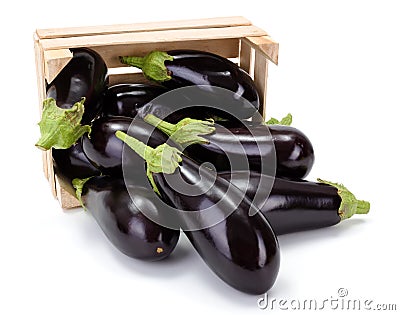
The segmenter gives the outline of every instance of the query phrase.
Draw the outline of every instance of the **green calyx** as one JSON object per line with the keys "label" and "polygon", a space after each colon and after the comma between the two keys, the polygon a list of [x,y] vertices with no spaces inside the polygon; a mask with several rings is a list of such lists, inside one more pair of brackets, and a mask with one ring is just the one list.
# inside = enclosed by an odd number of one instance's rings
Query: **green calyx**
{"label": "green calyx", "polygon": [[162,82],[167,81],[171,79],[170,73],[165,65],[165,61],[172,61],[173,57],[169,55],[165,52],[159,51],[152,51],[143,57],[127,56],[120,56],[119,58],[121,63],[129,65],[141,69],[144,75],[149,79],[158,82]]}
{"label": "green calyx", "polygon": [[56,101],[52,98],[44,99],[43,106],[42,119],[38,124],[40,128],[41,137],[35,145],[42,150],[49,150],[50,148],[61,149],[66,149],[72,146],[81,136],[87,132],[90,132],[90,126],[86,125],[82,126],[81,122],[84,111],[84,105],[85,97],[79,102],[75,103],[70,109],[64,109],[60,108],[56,105]]}
{"label": "green calyx", "polygon": [[125,143],[135,152],[146,161],[147,167],[147,175],[150,182],[155,192],[159,194],[159,192],[155,184],[152,174],[156,173],[173,174],[179,166],[179,164],[182,160],[181,156],[182,152],[175,148],[170,146],[165,143],[155,148],[152,148],[146,145],[142,142],[120,131],[115,132],[116,137]]}
{"label": "green calyx", "polygon": [[166,122],[151,114],[149,114],[143,119],[148,123],[152,125],[170,137],[171,140],[180,145],[184,147],[188,146],[192,144],[202,143],[206,143],[210,142],[201,135],[207,135],[212,133],[215,131],[214,122],[213,120],[199,120],[188,118],[181,119],[177,124],[173,124]]}
{"label": "green calyx", "polygon": [[82,196],[83,190],[85,183],[93,177],[92,175],[91,177],[90,177],[83,179],[76,178],[72,180],[72,184],[75,189],[75,193],[76,197],[80,203],[82,207],[86,210],[86,208],[82,200]]}
{"label": "green calyx", "polygon": [[292,123],[292,115],[289,113],[279,121],[279,120],[275,118],[271,118],[264,124],[271,125],[279,125],[290,126]]}
{"label": "green calyx", "polygon": [[337,188],[338,194],[342,200],[338,213],[341,219],[342,220],[347,219],[351,217],[355,214],[368,214],[370,207],[370,202],[362,200],[358,200],[346,187],[341,184],[335,183],[320,179],[316,179],[321,183],[327,184]]}

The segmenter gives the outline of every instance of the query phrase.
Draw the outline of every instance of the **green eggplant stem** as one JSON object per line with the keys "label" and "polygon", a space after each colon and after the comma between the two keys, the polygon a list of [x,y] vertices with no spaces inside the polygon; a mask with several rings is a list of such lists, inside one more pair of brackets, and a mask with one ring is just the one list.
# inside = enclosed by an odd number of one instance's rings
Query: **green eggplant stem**
{"label": "green eggplant stem", "polygon": [[169,55],[165,52],[159,51],[152,51],[143,57],[131,56],[120,56],[119,59],[121,63],[141,69],[145,77],[153,81],[158,82],[162,82],[167,81],[171,79],[171,74],[165,65],[165,61],[173,61],[173,57]]}
{"label": "green eggplant stem", "polygon": [[327,184],[337,188],[338,194],[342,200],[338,212],[339,215],[342,221],[351,217],[355,214],[365,214],[369,213],[370,205],[369,201],[358,200],[344,185],[320,179],[316,179],[321,183]]}
{"label": "green eggplant stem", "polygon": [[84,106],[85,98],[82,98],[80,102],[75,103],[70,109],[63,109],[58,107],[55,100],[52,98],[46,98],[43,103],[43,108],[41,121],[38,124],[40,128],[41,137],[35,145],[42,150],[48,150],[52,148],[59,149],[67,149],[73,145],[81,136],[87,132],[90,133],[91,129],[89,125],[81,125],[81,121],[84,113]]}
{"label": "green eggplant stem", "polygon": [[180,145],[184,147],[194,144],[201,143],[208,143],[209,141],[201,136],[210,134],[215,131],[214,122],[213,120],[200,120],[188,118],[184,118],[177,123],[173,124],[166,122],[151,114],[149,114],[143,119],[148,123],[152,125],[170,137],[171,140]]}
{"label": "green eggplant stem", "polygon": [[119,139],[125,143],[135,152],[146,161],[146,170],[147,176],[149,180],[152,185],[155,192],[159,194],[159,192],[155,184],[152,174],[157,173],[173,174],[179,166],[179,164],[182,160],[181,156],[182,152],[175,148],[170,146],[165,143],[154,148],[149,147],[142,142],[133,137],[130,136],[125,133],[120,131],[116,131],[115,135]]}

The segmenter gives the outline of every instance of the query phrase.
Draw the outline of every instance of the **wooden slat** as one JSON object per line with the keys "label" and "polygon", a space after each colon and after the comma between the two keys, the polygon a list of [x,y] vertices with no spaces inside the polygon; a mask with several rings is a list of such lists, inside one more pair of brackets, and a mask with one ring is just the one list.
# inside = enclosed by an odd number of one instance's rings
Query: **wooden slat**
{"label": "wooden slat", "polygon": [[47,157],[47,165],[48,179],[51,190],[52,193],[55,198],[57,198],[57,195],[55,183],[55,178],[53,160],[51,150],[47,150],[49,151],[46,151]]}
{"label": "wooden slat", "polygon": [[86,36],[63,38],[46,39],[40,40],[44,50],[53,49],[60,49],[82,47],[92,47],[110,45],[142,44],[149,43],[162,43],[176,41],[190,41],[215,39],[234,38],[261,36],[268,35],[265,31],[257,27],[251,25],[249,26],[241,26],[217,28],[198,29],[194,31],[190,29],[174,30],[147,32],[127,33]]}
{"label": "wooden slat", "polygon": [[38,94],[39,104],[39,112],[41,116],[42,110],[42,103],[45,97],[45,88],[44,75],[43,77],[44,71],[44,60],[43,51],[38,38],[35,33],[34,35],[34,39],[35,61],[36,65],[37,81]]}
{"label": "wooden slat", "polygon": [[71,60],[73,56],[72,52],[68,49],[61,49],[57,50],[48,50],[44,51],[44,68],[45,78],[49,84],[53,80],[61,71],[68,63]]}
{"label": "wooden slat", "polygon": [[49,175],[48,173],[48,169],[47,154],[44,150],[42,153],[42,166],[44,175],[47,180],[48,180]]}
{"label": "wooden slat", "polygon": [[66,210],[75,208],[81,206],[78,200],[62,187],[61,181],[59,180],[57,176],[55,176],[55,183],[57,194],[57,198],[62,208]]}
{"label": "wooden slat", "polygon": [[[44,84],[45,84],[43,76],[44,71],[43,52],[40,46],[38,37],[34,33],[34,43],[35,59],[37,79],[38,96],[39,106],[38,105],[39,111],[39,119],[42,114],[42,104],[45,97],[45,89]],[[47,153],[43,151],[42,156],[42,165],[44,174],[47,180],[48,178],[48,172]]]}
{"label": "wooden slat", "polygon": [[109,75],[109,82],[110,86],[117,84],[128,83],[152,83],[144,77],[142,73],[127,73],[123,74]]}
{"label": "wooden slat", "polygon": [[129,55],[143,56],[147,53],[153,50],[159,50],[164,51],[178,49],[187,49],[202,50],[211,52],[227,58],[234,58],[239,56],[239,39],[233,38],[229,38],[227,39],[219,39],[187,41],[152,43],[139,44],[137,43],[133,44],[115,45],[108,45],[93,47],[92,48],[100,54],[109,68],[125,66],[119,62],[118,56]]}
{"label": "wooden slat", "polygon": [[[45,98],[45,82],[44,75],[45,71],[44,60],[44,53],[39,40],[34,33],[34,39],[35,57],[37,73],[38,96],[39,102],[39,113],[40,117],[42,113],[42,105]],[[54,178],[54,171],[52,158],[51,153],[51,149],[42,153],[43,166],[43,170],[46,178],[48,179],[52,194],[56,198],[56,192]]]}
{"label": "wooden slat", "polygon": [[242,40],[240,42],[240,52],[239,63],[240,67],[248,73],[251,74],[251,65],[253,61],[252,58],[252,49],[250,45],[246,42]]}
{"label": "wooden slat", "polygon": [[255,37],[247,37],[242,40],[246,42],[255,49],[258,49],[260,53],[261,53],[272,62],[277,65],[278,64],[279,44],[278,42],[274,41],[271,37],[267,36],[259,36]]}
{"label": "wooden slat", "polygon": [[259,111],[263,118],[265,118],[266,110],[266,100],[267,88],[268,66],[268,61],[264,54],[259,51],[260,50],[255,50],[254,71],[254,81],[260,96],[260,109]]}
{"label": "wooden slat", "polygon": [[239,16],[234,16],[232,17],[223,17],[200,19],[190,20],[168,21],[144,23],[124,24],[114,25],[92,26],[62,28],[44,29],[37,29],[38,38],[45,39],[67,37],[71,37],[91,35],[111,34],[124,33],[140,32],[183,29],[196,29],[207,28],[226,27],[251,25],[251,22],[243,17]]}

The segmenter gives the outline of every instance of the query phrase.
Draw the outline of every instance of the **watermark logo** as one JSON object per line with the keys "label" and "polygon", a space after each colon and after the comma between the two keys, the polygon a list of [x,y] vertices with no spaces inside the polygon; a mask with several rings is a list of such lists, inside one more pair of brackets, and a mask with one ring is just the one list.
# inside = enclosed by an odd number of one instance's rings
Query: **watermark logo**
{"label": "watermark logo", "polygon": [[[206,155],[214,155],[211,161],[223,161],[229,166],[227,170],[239,171],[242,173],[231,173],[231,180],[244,174],[247,178],[241,178],[241,182],[246,182],[245,188],[250,186],[250,171],[249,158],[258,163],[259,173],[269,175],[256,179],[257,183],[252,202],[248,210],[249,217],[255,215],[266,201],[272,189],[276,170],[276,154],[272,136],[267,126],[257,123],[261,128],[252,128],[243,121],[245,113],[242,112],[248,109],[257,110],[247,100],[226,89],[212,86],[189,86],[167,92],[156,98],[139,110],[137,115],[132,121],[127,134],[134,135],[142,142],[151,146],[151,140],[152,134],[157,128],[152,125],[148,127],[153,132],[140,133],[139,125],[149,113],[160,119],[177,121],[188,116],[198,118],[209,111],[211,116],[215,114],[214,118],[220,137],[208,146],[212,149],[204,150],[201,146],[197,146],[198,152],[191,154],[192,159],[202,155],[202,159],[193,161],[198,165],[197,174],[187,172],[178,166],[177,171],[161,178],[163,185],[173,192],[174,196],[164,196],[163,200],[174,199],[176,195],[184,196],[186,202],[193,204],[199,203],[199,196],[203,195],[212,190],[218,194],[210,193],[214,199],[210,202],[204,202],[198,205],[198,211],[187,211],[185,207],[179,208],[174,206],[172,201],[168,204],[157,197],[147,178],[145,163],[134,164],[131,159],[133,152],[128,146],[124,146],[122,154],[122,164],[123,174],[127,189],[134,204],[144,215],[157,224],[168,228],[189,231],[202,230],[213,226],[223,221],[237,209],[246,197],[246,191],[240,189],[229,181],[228,187],[225,179],[219,176],[216,169]],[[135,198],[136,184],[139,181],[143,182],[155,198],[156,207],[150,206]],[[238,129],[225,127],[222,123],[228,116],[230,123],[239,122],[247,137],[244,143],[240,141],[236,133]],[[189,143],[176,141],[173,134],[166,140],[167,144],[180,149],[182,158],[190,156],[185,150]],[[191,131],[196,132],[196,128],[190,125],[180,131],[183,135],[192,139]],[[254,112],[252,119],[259,122],[264,120],[258,112]],[[254,142],[249,150],[246,140],[252,138]],[[167,134],[166,129],[160,128],[159,132]],[[160,160],[168,163],[168,157]],[[186,158],[187,165],[192,165]]]}
{"label": "watermark logo", "polygon": [[292,311],[301,310],[299,311],[308,310],[327,310],[350,311],[352,310],[357,311],[396,311],[399,306],[395,303],[381,303],[371,299],[350,296],[348,289],[344,288],[339,288],[335,295],[332,295],[326,298],[318,298],[320,299],[312,298],[307,299],[291,298],[275,298],[268,295],[268,293],[264,294],[264,296],[258,299],[257,304],[258,308],[265,310],[285,310]]}

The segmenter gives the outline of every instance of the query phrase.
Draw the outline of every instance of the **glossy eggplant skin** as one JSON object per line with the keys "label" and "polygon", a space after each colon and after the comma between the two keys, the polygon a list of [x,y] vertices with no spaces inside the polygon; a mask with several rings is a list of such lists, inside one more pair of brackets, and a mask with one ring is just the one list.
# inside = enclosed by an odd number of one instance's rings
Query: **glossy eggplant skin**
{"label": "glossy eggplant skin", "polygon": [[307,136],[302,132],[294,127],[278,125],[270,125],[269,129],[271,133],[275,147],[277,162],[277,169],[276,173],[278,177],[289,179],[303,179],[308,175],[312,168],[315,159],[314,150],[311,142]]}
{"label": "glossy eggplant skin", "polygon": [[[89,161],[95,166],[102,171],[102,174],[107,175],[122,176],[122,158],[124,143],[115,136],[116,131],[122,131],[144,142],[148,142],[147,144],[153,148],[164,143],[168,140],[167,136],[158,130],[154,130],[152,126],[139,119],[134,119],[134,127],[130,128],[133,119],[126,117],[117,116],[113,117],[101,117],[93,121],[91,130],[90,137],[86,134],[82,137],[82,147],[85,154]],[[145,163],[136,153],[132,152],[132,154],[127,155],[128,159],[124,160],[128,169],[137,169],[139,173],[145,169]]]}
{"label": "glossy eggplant skin", "polygon": [[[342,201],[341,197],[338,194],[338,189],[328,184],[305,181],[294,181],[272,177],[253,172],[249,173],[242,170],[237,172],[224,172],[218,174],[223,178],[228,180],[242,191],[246,193],[246,196],[250,199],[266,218],[271,225],[276,235],[280,235],[326,227],[334,225],[341,221],[338,211]],[[263,194],[264,187],[271,187],[271,183],[273,183],[270,194]],[[255,198],[257,190],[260,194]]]}
{"label": "glossy eggplant skin", "polygon": [[[193,50],[174,50],[166,52],[173,57],[173,61],[165,61],[165,65],[172,79],[161,82],[161,84],[169,89],[175,89],[188,86],[203,86],[206,93],[209,86],[213,86],[226,89],[232,92],[231,97],[224,100],[217,96],[217,100],[214,104],[223,110],[242,120],[251,117],[259,108],[259,96],[254,83],[250,76],[238,66],[229,60],[220,56],[208,52]],[[239,101],[240,96],[249,102]],[[219,115],[225,116],[220,111]]]}
{"label": "glossy eggplant skin", "polygon": [[[242,121],[240,122],[222,122],[215,123],[215,133],[203,136],[209,143],[195,144],[186,147],[184,152],[199,163],[208,162],[212,163],[218,172],[226,171],[247,170],[253,171],[283,178],[294,179],[303,179],[310,171],[314,162],[314,152],[313,147],[309,139],[298,129],[288,126],[260,124]],[[244,153],[248,161],[248,166],[242,161]],[[273,165],[276,161],[276,175]]]}
{"label": "glossy eggplant skin", "polygon": [[[244,194],[234,187],[228,192],[229,181],[214,175],[211,170],[203,170],[201,183],[200,180],[199,165],[192,160],[182,155],[182,161],[173,174],[154,173],[153,177],[163,199],[173,204],[176,208],[196,215],[188,218],[178,214],[179,221],[184,232],[196,250],[211,269],[224,281],[231,286],[241,291],[251,294],[261,294],[267,291],[273,286],[278,273],[280,261],[280,254],[277,240],[267,220],[258,212],[253,217],[248,214],[251,207],[251,202],[243,196]],[[177,181],[193,185],[189,194],[178,193],[171,183],[177,183]],[[204,209],[212,207],[212,215],[204,213]],[[195,227],[200,225],[201,228],[196,230]],[[213,187],[206,190],[205,187]]]}
{"label": "glossy eggplant skin", "polygon": [[137,206],[138,204],[151,207],[152,211],[156,210],[158,216],[162,216],[162,208],[163,204],[155,194],[139,181],[135,184],[131,183],[129,187],[130,195],[125,184],[123,179],[104,176],[98,176],[90,179],[85,183],[84,188],[83,202],[85,206],[94,217],[105,234],[112,244],[122,252],[130,257],[148,261],[155,261],[163,259],[170,255],[178,242],[180,231],[171,229],[158,225],[144,215]]}
{"label": "glossy eggplant skin", "polygon": [[[104,104],[102,110],[103,115],[108,116],[122,116],[134,118],[138,115],[141,119],[148,113],[146,105],[154,99],[167,91],[167,89],[161,86],[146,84],[120,84],[109,87],[105,93],[104,100]],[[157,112],[149,112],[155,114]]]}
{"label": "glossy eggplant skin", "polygon": [[54,167],[54,171],[61,181],[64,189],[65,189],[73,195],[75,194],[75,190],[72,184],[72,180],[76,178],[85,178],[100,175],[100,170],[93,166],[87,158],[82,149],[81,142],[79,141],[67,149],[52,149],[52,154]]}
{"label": "glossy eggplant skin", "polygon": [[105,92],[104,103],[102,110],[102,116],[123,116],[133,118],[138,117],[142,119],[148,114],[152,114],[157,117],[161,117],[172,123],[176,123],[185,118],[190,117],[200,119],[206,119],[211,117],[217,113],[213,110],[209,111],[210,110],[202,106],[201,110],[193,110],[192,104],[196,104],[200,99],[204,99],[205,93],[199,89],[184,90],[179,93],[168,94],[168,89],[160,85],[140,84],[120,84],[111,87]]}
{"label": "glossy eggplant skin", "polygon": [[73,56],[69,63],[65,66],[53,81],[47,85],[47,98],[55,98],[58,107],[67,109],[70,108],[84,96],[86,99],[84,104],[85,110],[82,120],[82,124],[88,124],[94,119],[101,109],[103,96],[108,84],[107,67],[104,61],[98,53],[87,48],[72,49]]}

